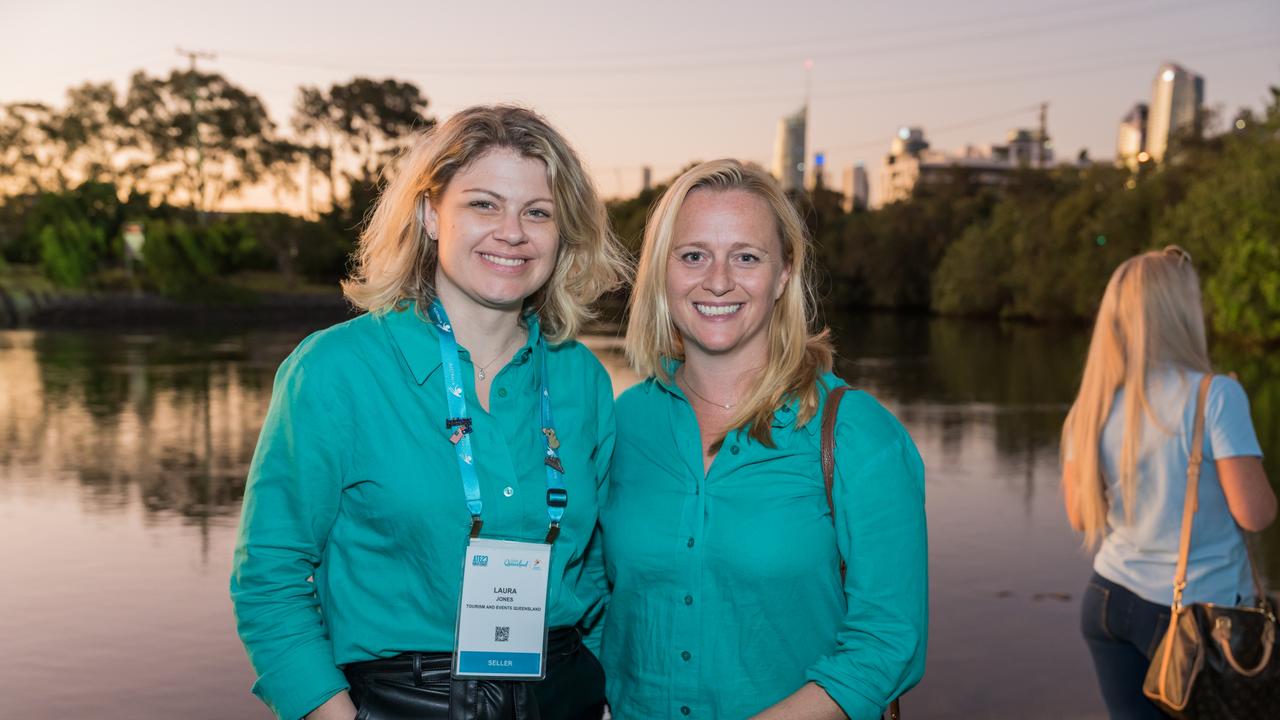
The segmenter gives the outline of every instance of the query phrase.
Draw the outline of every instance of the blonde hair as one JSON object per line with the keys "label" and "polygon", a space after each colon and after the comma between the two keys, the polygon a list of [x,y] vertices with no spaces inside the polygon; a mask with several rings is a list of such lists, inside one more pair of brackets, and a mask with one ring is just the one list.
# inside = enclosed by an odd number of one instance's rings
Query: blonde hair
{"label": "blonde hair", "polygon": [[1117,389],[1125,387],[1124,424],[1119,483],[1127,522],[1131,521],[1136,492],[1136,473],[1144,416],[1160,426],[1146,396],[1146,380],[1149,369],[1163,365],[1208,373],[1210,369],[1198,276],[1185,250],[1171,245],[1163,250],[1144,253],[1122,263],[1110,278],[1098,312],[1078,394],[1063,425],[1061,448],[1062,458],[1074,462],[1074,476],[1065,480],[1073,484],[1075,505],[1084,527],[1086,547],[1096,547],[1106,533],[1108,506],[1105,483],[1099,459],[1100,434],[1110,414]]}
{"label": "blonde hair", "polygon": [[345,295],[354,305],[372,312],[386,312],[406,300],[430,301],[435,297],[433,283],[437,266],[437,244],[427,234],[418,213],[423,196],[437,204],[455,174],[491,150],[505,148],[545,164],[553,198],[559,242],[557,264],[547,283],[525,302],[539,313],[542,333],[553,343],[574,337],[585,322],[596,316],[590,305],[602,295],[624,283],[629,271],[627,261],[610,229],[604,205],[576,153],[547,121],[531,110],[510,105],[476,106],[461,111],[439,126],[423,132],[400,159],[396,173],[379,198],[355,251],[350,277],[341,284]]}
{"label": "blonde hair", "polygon": [[790,277],[773,311],[768,330],[768,359],[728,427],[749,429],[750,437],[772,448],[771,425],[776,408],[795,397],[801,402],[796,424],[803,425],[815,416],[820,400],[820,376],[831,369],[833,350],[826,330],[810,331],[815,306],[811,288],[811,250],[806,228],[791,202],[773,177],[757,166],[726,159],[701,163],[678,177],[659,200],[646,226],[635,287],[631,298],[625,348],[628,359],[638,373],[673,380],[663,360],[684,358],[683,342],[673,322],[666,295],[666,272],[677,217],[687,196],[694,191],[719,192],[733,190],[747,191],[765,201],[775,218],[784,263],[790,268]]}

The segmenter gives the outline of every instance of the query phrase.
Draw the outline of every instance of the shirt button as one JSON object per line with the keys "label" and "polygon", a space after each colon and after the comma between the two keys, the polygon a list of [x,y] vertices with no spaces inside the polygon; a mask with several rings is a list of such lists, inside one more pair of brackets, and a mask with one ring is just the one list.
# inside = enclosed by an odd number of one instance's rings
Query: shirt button
{"label": "shirt button", "polygon": [[683,651],[681,654],[682,659],[688,662],[691,658],[691,653],[688,651]]}
{"label": "shirt button", "polygon": [[498,388],[497,393],[498,397],[505,398],[507,395],[507,390],[504,388]]}
{"label": "shirt button", "polygon": [[739,446],[735,445],[733,445],[730,449],[731,454],[736,455],[738,455],[740,451]]}
{"label": "shirt button", "polygon": [[684,598],[684,603],[687,605],[692,605],[693,603],[693,597],[690,595],[686,595]]}
{"label": "shirt button", "polygon": [[503,493],[505,497],[512,497],[514,493],[514,489],[510,486],[504,488]]}
{"label": "shirt button", "polygon": [[690,537],[687,541],[687,547],[689,548],[693,548],[695,543],[695,539],[694,537]]}
{"label": "shirt button", "polygon": [[682,706],[680,709],[681,714],[687,716],[691,714],[691,709],[687,706]]}

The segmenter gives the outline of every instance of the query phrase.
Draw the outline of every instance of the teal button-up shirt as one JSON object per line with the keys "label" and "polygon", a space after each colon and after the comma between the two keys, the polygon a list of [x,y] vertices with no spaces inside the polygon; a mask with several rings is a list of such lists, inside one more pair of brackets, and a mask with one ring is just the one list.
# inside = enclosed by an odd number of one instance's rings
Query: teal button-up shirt
{"label": "teal button-up shirt", "polygon": [[[877,718],[889,701],[914,685],[923,675],[927,633],[927,560],[923,464],[913,443],[899,422],[867,393],[849,392],[840,405],[836,430],[835,522],[829,512],[820,464],[820,417],[796,427],[796,403],[776,411],[770,449],[738,431],[727,438],[709,470],[704,473],[698,425],[692,408],[678,387],[652,378],[624,393],[617,402],[618,438],[607,500],[600,510],[606,565],[612,591],[601,650],[615,718],[746,718],[774,704],[813,680],[854,720]],[[844,383],[830,373],[823,379],[828,388]],[[839,565],[842,556],[849,566],[842,586]]]}
{"label": "teal button-up shirt", "polygon": [[[282,364],[249,474],[231,584],[240,635],[259,678],[253,689],[281,718],[299,718],[348,686],[339,666],[410,651],[450,651],[453,647],[464,552],[471,523],[450,433],[437,330],[411,307],[381,315],[367,314],[307,337]],[[489,413],[477,403],[468,354],[461,351],[476,468],[483,497],[484,536],[543,541],[549,525],[538,392],[539,352],[548,351],[549,388],[569,499],[560,534],[552,550],[548,626],[597,626],[606,590],[598,548],[588,549],[597,520],[597,497],[606,476],[614,442],[613,398],[609,376],[589,350],[574,341],[548,347],[531,316],[528,342],[492,379]],[[599,639],[588,633],[589,647]]]}

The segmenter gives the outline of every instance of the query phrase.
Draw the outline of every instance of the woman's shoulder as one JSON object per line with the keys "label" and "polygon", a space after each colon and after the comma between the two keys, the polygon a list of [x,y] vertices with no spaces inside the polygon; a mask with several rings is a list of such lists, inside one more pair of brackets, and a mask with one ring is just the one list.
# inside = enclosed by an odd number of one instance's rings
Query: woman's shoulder
{"label": "woman's shoulder", "polygon": [[281,370],[304,369],[309,372],[325,374],[339,372],[350,364],[359,349],[366,347],[370,336],[375,332],[376,319],[371,313],[362,313],[354,318],[311,333],[300,342],[281,365]]}
{"label": "woman's shoulder", "polygon": [[654,413],[665,410],[669,402],[669,395],[661,386],[660,381],[653,375],[636,383],[623,392],[616,398],[615,407],[620,427],[625,421],[638,427],[652,427]]}
{"label": "woman's shoulder", "polygon": [[554,378],[573,378],[580,382],[597,383],[609,380],[608,372],[593,350],[581,341],[576,339],[571,339],[556,343],[547,343],[549,371]]}
{"label": "woman's shoulder", "polygon": [[911,441],[902,423],[877,399],[868,392],[854,387],[833,373],[827,373],[822,378],[824,389],[819,417],[824,410],[831,391],[840,386],[850,386],[841,398],[836,421],[836,440],[845,447],[852,445],[860,451],[867,452],[903,441]]}

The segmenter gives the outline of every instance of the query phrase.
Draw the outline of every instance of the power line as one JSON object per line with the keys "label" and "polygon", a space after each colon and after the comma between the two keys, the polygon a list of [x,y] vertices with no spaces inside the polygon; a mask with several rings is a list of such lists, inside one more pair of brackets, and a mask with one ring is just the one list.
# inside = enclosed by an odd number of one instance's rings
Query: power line
{"label": "power line", "polygon": [[[1084,65],[1066,64],[1056,61],[1051,65],[1021,70],[1017,72],[992,75],[985,71],[913,84],[898,82],[868,87],[853,87],[816,92],[820,100],[879,97],[933,90],[985,86],[1030,79],[1045,79],[1103,70],[1142,65],[1160,61],[1153,54],[1156,49],[1139,53],[1129,52]],[[712,97],[704,94],[697,97],[635,98],[611,102],[595,100],[589,103],[556,104],[559,108],[648,107],[659,105],[700,106],[715,106],[735,104],[757,104],[801,101],[794,92]],[[1183,54],[1204,57],[1234,53],[1275,46],[1275,40],[1260,38],[1252,42],[1224,38],[1202,47],[1185,46],[1179,50]]]}
{"label": "power line", "polygon": [[[1109,11],[1069,22],[1057,22],[1052,14],[1039,13],[1009,18],[1015,20],[1029,19],[1036,21],[1023,27],[1000,28],[978,33],[959,33],[940,39],[919,37],[916,31],[900,33],[910,41],[865,45],[847,50],[814,52],[812,41],[803,55],[834,62],[859,58],[874,54],[889,54],[901,51],[919,51],[927,41],[930,50],[964,45],[991,40],[1004,40],[1138,18],[1165,18],[1174,14],[1207,7],[1199,0],[1189,0],[1178,4],[1158,4],[1154,6],[1130,6],[1101,3],[1078,8],[1087,12],[1100,9]],[[541,75],[568,75],[572,76],[659,72],[683,72],[721,68],[784,64],[797,62],[801,57],[795,52],[713,57],[707,60],[659,60],[652,62],[625,61],[621,62],[578,60],[562,63],[543,63],[535,59],[509,61],[501,63],[464,62],[442,63],[427,67],[392,67],[395,63],[384,65],[380,71],[403,74],[434,75],[465,73],[469,75],[526,75],[534,71]],[[223,51],[224,57],[255,63],[356,73],[351,63],[334,63],[234,51]],[[1212,8],[1219,9],[1224,5],[1246,3],[1253,0],[1221,0]],[[985,22],[971,22],[987,27],[1002,20],[995,19]]]}

